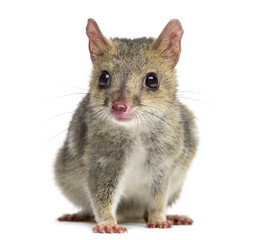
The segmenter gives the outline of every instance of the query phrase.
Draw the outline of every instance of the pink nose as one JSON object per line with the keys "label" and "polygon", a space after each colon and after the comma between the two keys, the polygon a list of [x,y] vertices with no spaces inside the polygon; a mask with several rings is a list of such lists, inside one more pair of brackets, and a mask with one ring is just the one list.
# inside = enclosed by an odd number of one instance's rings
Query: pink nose
{"label": "pink nose", "polygon": [[123,102],[114,102],[111,107],[110,109],[111,113],[114,117],[116,120],[121,121],[126,121],[130,119],[130,106]]}
{"label": "pink nose", "polygon": [[121,102],[115,102],[111,107],[111,112],[120,113],[120,114],[123,113],[127,112],[128,108],[128,107],[125,103]]}

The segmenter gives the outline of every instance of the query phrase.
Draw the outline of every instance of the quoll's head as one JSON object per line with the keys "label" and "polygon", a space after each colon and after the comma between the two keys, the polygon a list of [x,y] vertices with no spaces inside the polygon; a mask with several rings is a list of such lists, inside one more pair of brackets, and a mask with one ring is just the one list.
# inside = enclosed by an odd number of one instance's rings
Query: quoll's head
{"label": "quoll's head", "polygon": [[183,34],[183,30],[178,20],[171,20],[163,30],[157,39],[150,38],[126,39],[121,39],[117,38],[111,39],[106,39],[100,30],[95,20],[89,18],[86,30],[89,41],[89,49],[93,65],[92,78],[90,84],[90,92],[91,104],[97,116],[121,124],[127,125],[130,123],[149,122],[153,117],[162,118],[165,112],[171,108],[176,94],[176,85],[175,72],[174,68],[178,62],[181,50],[181,39]]}

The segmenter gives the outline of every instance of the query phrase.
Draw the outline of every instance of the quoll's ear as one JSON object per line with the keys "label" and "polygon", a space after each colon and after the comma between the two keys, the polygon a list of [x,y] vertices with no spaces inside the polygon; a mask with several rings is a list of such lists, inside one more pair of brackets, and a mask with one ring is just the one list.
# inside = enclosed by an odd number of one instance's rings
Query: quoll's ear
{"label": "quoll's ear", "polygon": [[184,32],[181,25],[180,21],[176,19],[172,19],[166,26],[163,30],[160,35],[156,40],[153,46],[153,48],[160,52],[170,63],[171,67],[175,67],[179,59],[181,50],[181,39]]}
{"label": "quoll's ear", "polygon": [[106,52],[110,45],[108,41],[103,35],[100,30],[95,20],[93,19],[88,19],[88,21],[86,29],[86,33],[89,39],[89,49],[92,61],[96,60],[98,56],[104,55],[105,50]]}

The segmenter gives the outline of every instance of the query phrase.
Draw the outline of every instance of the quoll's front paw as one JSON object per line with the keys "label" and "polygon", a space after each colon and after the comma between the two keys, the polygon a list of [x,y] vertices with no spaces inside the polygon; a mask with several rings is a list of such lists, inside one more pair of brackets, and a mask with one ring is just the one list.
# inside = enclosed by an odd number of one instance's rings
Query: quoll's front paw
{"label": "quoll's front paw", "polygon": [[95,233],[123,233],[127,232],[127,229],[116,224],[114,225],[108,224],[104,225],[106,224],[102,224],[94,226],[92,231]]}
{"label": "quoll's front paw", "polygon": [[151,221],[147,222],[147,227],[150,228],[172,228],[172,221],[168,220],[164,221]]}

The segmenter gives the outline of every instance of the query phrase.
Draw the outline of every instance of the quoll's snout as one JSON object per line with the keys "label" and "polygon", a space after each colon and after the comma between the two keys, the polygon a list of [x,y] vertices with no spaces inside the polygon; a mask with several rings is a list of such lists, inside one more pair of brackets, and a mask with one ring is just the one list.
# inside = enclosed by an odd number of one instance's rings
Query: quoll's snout
{"label": "quoll's snout", "polygon": [[127,104],[123,102],[114,102],[111,107],[110,110],[111,114],[116,118],[114,119],[121,121],[130,120],[129,116],[130,112],[130,106]]}
{"label": "quoll's snout", "polygon": [[112,112],[123,112],[123,113],[127,111],[128,107],[125,103],[121,102],[115,102],[111,107]]}

